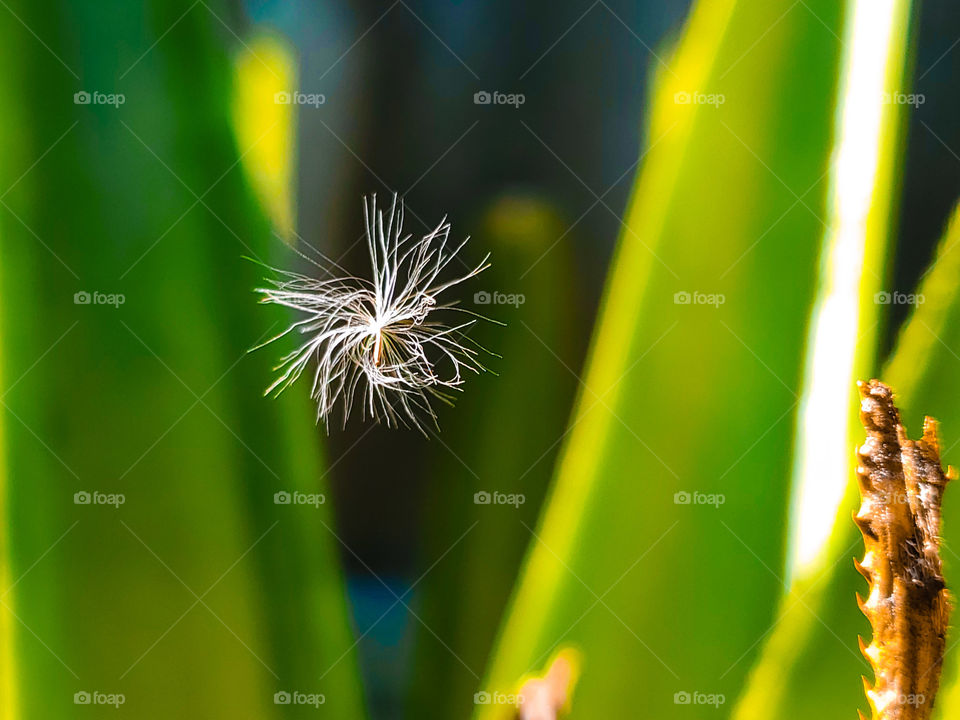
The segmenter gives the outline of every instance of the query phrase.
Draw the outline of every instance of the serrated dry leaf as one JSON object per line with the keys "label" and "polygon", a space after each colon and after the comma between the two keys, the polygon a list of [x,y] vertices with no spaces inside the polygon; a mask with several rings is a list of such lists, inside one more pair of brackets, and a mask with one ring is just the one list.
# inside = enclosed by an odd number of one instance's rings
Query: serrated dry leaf
{"label": "serrated dry leaf", "polygon": [[876,380],[858,383],[861,399],[861,419],[867,432],[867,441],[858,449],[859,465],[857,472],[863,502],[854,519],[864,535],[865,557],[855,565],[871,586],[866,602],[857,594],[858,603],[872,625],[873,637],[869,647],[860,640],[861,650],[873,667],[875,678],[873,687],[864,679],[865,690],[874,720],[927,720],[931,715],[940,677],[951,600],[944,583],[940,554],[941,496],[948,480],[954,476],[953,470],[945,474],[941,466],[936,420],[926,417],[921,440],[909,441],[889,387]]}

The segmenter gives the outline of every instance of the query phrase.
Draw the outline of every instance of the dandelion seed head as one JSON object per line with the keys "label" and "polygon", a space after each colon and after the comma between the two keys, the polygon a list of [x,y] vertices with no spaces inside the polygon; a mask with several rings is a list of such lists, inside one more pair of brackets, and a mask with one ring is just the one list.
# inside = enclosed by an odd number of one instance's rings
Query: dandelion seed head
{"label": "dandelion seed head", "polygon": [[378,210],[375,195],[364,201],[366,231],[373,279],[335,276],[320,265],[331,277],[321,280],[291,272],[276,270],[277,278],[268,280],[269,286],[257,289],[262,302],[286,306],[300,314],[292,324],[259,348],[289,334],[300,336],[301,345],[281,359],[275,369],[278,375],[265,394],[279,394],[296,381],[314,363],[311,396],[317,402],[317,418],[329,427],[332,416],[340,415],[344,426],[358,403],[363,416],[393,427],[400,425],[415,427],[426,435],[426,424],[438,425],[432,400],[452,404],[453,392],[461,391],[465,373],[486,371],[479,354],[486,351],[467,336],[466,332],[481,316],[439,299],[444,292],[486,270],[489,254],[477,265],[447,281],[439,279],[470,238],[449,245],[450,225],[444,217],[434,230],[419,238],[402,232],[403,206],[395,195],[388,211]]}

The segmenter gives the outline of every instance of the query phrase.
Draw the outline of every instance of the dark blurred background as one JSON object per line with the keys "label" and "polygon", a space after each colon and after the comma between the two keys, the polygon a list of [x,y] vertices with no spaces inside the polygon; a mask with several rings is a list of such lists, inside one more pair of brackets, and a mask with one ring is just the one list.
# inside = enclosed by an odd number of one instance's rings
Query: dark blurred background
{"label": "dark blurred background", "polygon": [[[492,271],[475,286],[523,294],[541,317],[558,312],[564,327],[555,333],[567,368],[579,374],[610,254],[615,243],[644,140],[643,120],[649,77],[689,9],[687,2],[523,3],[502,2],[249,3],[250,22],[275,27],[293,40],[299,53],[301,90],[326,93],[327,105],[300,110],[298,139],[299,231],[306,242],[338,257],[347,250],[347,268],[366,268],[359,197],[370,192],[403,194],[409,206],[408,229],[417,233],[449,213],[455,235],[474,235],[473,255],[490,247],[488,213],[500,203],[536,203],[538,246],[544,250],[559,244],[557,255],[530,268],[541,252],[513,263],[495,246]],[[416,587],[411,600],[416,613],[426,604],[431,631],[394,600],[455,541],[465,525],[436,515],[445,494],[465,496],[485,487],[512,487],[520,467],[531,469],[522,482],[528,499],[522,520],[532,528],[560,445],[555,442],[572,405],[577,380],[504,309],[489,314],[511,325],[520,351],[534,354],[531,378],[542,386],[544,427],[516,461],[501,468],[503,476],[476,477],[469,447],[484,430],[479,422],[509,425],[509,418],[478,418],[466,408],[440,415],[444,436],[425,442],[414,433],[355,425],[330,437],[331,455],[340,459],[332,474],[341,533],[351,550],[345,552],[359,633],[390,611],[360,643],[372,709],[385,717],[407,702],[408,673],[435,672],[438,684],[459,683],[466,699],[481,672],[510,586],[510,577],[494,578],[487,587],[470,587],[455,569],[471,556],[454,551]],[[430,605],[459,587],[461,592],[489,594],[487,608],[474,610],[486,641],[465,649]],[[476,106],[474,92],[523,93],[522,106]],[[539,283],[557,269],[556,256],[566,257],[558,273],[569,278],[555,304]],[[526,533],[499,548],[505,568],[516,567],[530,535]],[[521,390],[509,376],[473,380],[468,395],[494,392],[496,382]],[[412,698],[413,717],[429,706],[430,698]],[[450,642],[471,667],[465,668],[441,644]],[[504,355],[503,338],[493,333],[487,345]],[[435,467],[443,466],[439,487],[434,486]],[[551,388],[564,390],[559,402],[552,395]],[[542,333],[529,314],[521,318]],[[373,573],[394,587],[385,588]]]}
{"label": "dark blurred background", "polygon": [[[296,44],[302,91],[327,93],[327,107],[300,110],[298,140],[299,232],[310,244],[338,255],[346,249],[348,268],[364,268],[359,196],[371,192],[404,194],[411,209],[407,224],[413,233],[449,213],[455,233],[475,235],[475,254],[485,244],[483,215],[504,198],[534,199],[556,217],[556,230],[545,239],[570,248],[566,364],[579,373],[610,254],[619,231],[637,161],[646,143],[644,119],[649,81],[679,30],[690,6],[686,1],[510,2],[404,2],[393,3],[249,2],[239,14],[255,25],[275,27]],[[371,574],[376,573],[401,593],[438,556],[454,537],[424,535],[423,529],[443,524],[433,515],[438,489],[429,485],[427,469],[442,463],[447,470],[442,483],[465,492],[479,483],[470,469],[455,459],[467,446],[471,427],[459,428],[460,437],[422,441],[412,433],[354,426],[329,438],[333,456],[340,459],[332,474],[341,530],[352,551],[345,554],[360,632],[393,605],[393,609],[360,644],[375,711],[397,706],[409,673],[430,668],[474,681],[450,654],[433,666],[410,662],[424,643],[437,643]],[[960,70],[960,8],[945,0],[926,0],[920,10],[914,92],[925,95],[925,103],[910,110],[900,227],[891,289],[910,292],[926,268],[960,189],[960,102],[956,93],[930,91],[949,86]],[[520,108],[475,106],[472,94],[481,90],[524,94]],[[543,492],[558,446],[546,444],[530,480],[534,500]],[[497,282],[536,301],[535,273],[525,276],[495,275]],[[412,593],[414,606],[429,594],[451,580],[440,571],[425,578]],[[894,305],[881,350],[887,353],[909,308]],[[536,521],[536,502],[524,508],[527,524]],[[469,390],[488,392],[482,377]],[[537,361],[545,367],[555,361],[545,352]],[[565,397],[572,402],[575,383]]]}

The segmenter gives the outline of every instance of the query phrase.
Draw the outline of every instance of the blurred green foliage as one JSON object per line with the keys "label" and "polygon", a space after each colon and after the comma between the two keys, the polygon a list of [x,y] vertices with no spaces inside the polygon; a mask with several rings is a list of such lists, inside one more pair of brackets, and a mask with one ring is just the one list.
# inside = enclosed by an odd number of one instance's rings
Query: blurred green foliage
{"label": "blurred green foliage", "polygon": [[[223,41],[225,6],[196,4],[187,14],[167,3],[11,3],[11,9],[63,58],[12,23],[3,22],[3,90],[18,101],[3,116],[0,231],[5,299],[2,308],[6,463],[4,496],[6,628],[14,633],[2,675],[15,685],[5,700],[5,717],[42,718],[77,717],[74,692],[123,693],[128,717],[290,717],[290,708],[273,704],[275,691],[325,692],[330,717],[357,718],[363,711],[329,509],[275,505],[275,491],[324,492],[311,412],[304,397],[292,395],[278,403],[260,398],[272,361],[266,354],[246,356],[247,349],[287,320],[256,306],[250,293],[260,269],[240,259],[244,253],[276,262],[278,246],[244,182],[230,125],[231,65]],[[75,504],[74,492],[123,493],[122,507]],[[123,105],[74,104],[77,91],[124,94]],[[123,294],[123,305],[75,304],[76,292]]]}
{"label": "blurred green foliage", "polygon": [[[769,686],[771,676],[776,673],[780,692],[754,690],[761,698],[776,697],[779,707],[804,712],[831,712],[838,707],[865,707],[858,675],[870,676],[869,664],[856,653],[841,651],[856,649],[851,639],[859,635],[869,639],[870,627],[854,603],[849,602],[856,592],[865,593],[865,582],[851,567],[850,557],[862,552],[860,533],[848,518],[858,505],[853,490],[844,505],[832,544],[838,551],[813,579],[823,597],[817,608],[817,620],[811,622],[792,613],[783,615],[784,630],[777,630],[785,645],[764,661],[772,666],[754,681]],[[935,261],[916,292],[921,299],[901,332],[892,355],[880,376],[894,388],[902,420],[911,437],[919,437],[925,415],[939,421],[943,462],[957,467],[960,420],[951,388],[956,385],[960,343],[958,316],[960,305],[956,284],[960,255],[954,251],[960,240],[960,226],[955,215],[943,238]],[[943,526],[943,558],[948,584],[960,569],[955,548],[960,527],[960,503],[953,488],[945,494]],[[952,717],[960,692],[955,646],[949,639],[940,693],[934,717]],[[738,716],[760,717],[755,703],[746,704]]]}
{"label": "blurred green foliage", "polygon": [[[870,633],[853,600],[863,583],[848,561],[861,545],[848,515],[856,501],[852,483],[818,563],[793,576],[801,484],[797,454],[821,437],[802,422],[816,382],[817,322],[829,316],[846,201],[835,160],[843,149],[844,114],[861,110],[881,125],[877,147],[863,159],[869,209],[853,230],[866,261],[842,280],[856,282],[856,348],[828,371],[842,376],[872,373],[884,315],[873,298],[889,270],[888,236],[896,218],[902,110],[863,101],[851,60],[853,9],[891,13],[885,63],[860,70],[888,90],[902,89],[909,74],[910,3],[701,0],[657,73],[642,159],[583,374],[576,332],[585,304],[565,213],[534,193],[513,190],[488,203],[476,230],[495,261],[468,292],[524,294],[518,306],[462,303],[506,325],[477,325],[475,339],[501,355],[444,417],[444,432],[426,447],[423,526],[419,537],[415,643],[406,708],[409,717],[511,718],[512,704],[474,704],[475,691],[512,694],[564,647],[575,647],[581,664],[572,717],[834,716],[862,705],[855,635]],[[329,470],[305,391],[266,401],[260,396],[282,347],[245,354],[290,318],[252,301],[262,268],[240,256],[287,268],[294,258],[275,235],[293,238],[296,112],[272,98],[297,81],[296,59],[274,34],[240,40],[226,4],[8,2],[13,22],[0,23],[0,97],[15,98],[0,114],[0,367],[5,412],[0,438],[0,719],[76,717],[75,692],[123,693],[129,717],[313,717],[316,709],[275,703],[276,692],[324,693],[324,717],[357,718],[366,715],[354,648],[374,627],[353,629],[345,599],[337,524],[331,505],[278,505],[276,492],[327,493]],[[959,464],[960,302],[960,221],[953,220],[882,378],[894,387],[908,430],[918,435],[924,413],[941,420],[945,461]],[[959,573],[960,501],[946,493],[945,522],[947,580]],[[938,718],[960,708],[960,666],[949,655]],[[852,386],[829,401],[831,419],[855,415]],[[724,706],[677,707],[694,692],[725,696]],[[519,507],[476,502],[476,492],[523,496]],[[122,94],[123,104],[83,104],[76,92]],[[123,505],[84,504],[77,493],[122,494]],[[117,306],[85,302],[88,292],[124,298]]]}
{"label": "blurred green foliage", "polygon": [[[792,423],[796,413],[803,354],[803,337],[813,298],[826,197],[822,182],[830,157],[839,46],[822,42],[826,28],[840,28],[840,8],[834,3],[811,3],[811,12],[789,13],[789,3],[698,3],[679,48],[659,74],[645,166],[637,182],[607,290],[576,415],[559,466],[558,475],[501,638],[485,689],[510,693],[524,674],[537,671],[558,646],[572,644],[583,652],[583,673],[573,702],[573,717],[667,715],[676,711],[674,693],[700,691],[735,698],[771,616],[781,585],[770,569],[783,563]],[[510,707],[492,704],[479,708],[479,718],[510,717]],[[770,28],[764,42],[743,53],[760,28]],[[763,241],[770,226],[777,226],[777,242]],[[711,95],[727,100],[709,104]]]}
{"label": "blurred green foliage", "polygon": [[[943,463],[960,468],[960,411],[955,400],[960,379],[960,294],[957,290],[957,278],[960,271],[960,254],[956,250],[960,237],[960,215],[955,213],[943,238],[934,263],[917,290],[923,300],[916,308],[901,333],[885,374],[897,392],[902,420],[911,436],[920,436],[924,416],[932,417],[939,421]],[[947,582],[955,588],[960,572],[960,557],[957,552],[960,541],[960,494],[955,486],[945,496],[943,512],[943,558]],[[948,646],[936,716],[946,718],[955,716],[960,706],[960,669],[955,651],[956,637],[948,637]]]}
{"label": "blurred green foliage", "polygon": [[[560,214],[544,200],[513,192],[495,201],[478,225],[477,234],[490,244],[494,264],[477,280],[477,291],[500,297],[522,295],[522,304],[477,304],[467,297],[465,306],[505,325],[477,328],[477,340],[503,357],[487,361],[493,373],[475,379],[431,448],[431,476],[426,491],[431,511],[426,515],[423,565],[438,564],[422,581],[420,613],[430,627],[418,627],[415,675],[432,681],[414,683],[411,716],[468,717],[477,686],[547,488],[577,382],[576,338],[571,331],[583,299],[569,248],[551,246],[567,227]],[[476,493],[522,496],[522,504],[476,504]]]}

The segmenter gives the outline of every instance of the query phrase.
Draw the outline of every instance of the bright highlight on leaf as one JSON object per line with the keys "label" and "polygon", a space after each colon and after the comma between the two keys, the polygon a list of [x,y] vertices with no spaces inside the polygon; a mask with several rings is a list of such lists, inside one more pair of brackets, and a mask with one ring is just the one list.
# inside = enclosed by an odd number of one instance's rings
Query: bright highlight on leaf
{"label": "bright highlight on leaf", "polygon": [[233,122],[239,148],[243,150],[240,160],[253,189],[269,216],[278,234],[289,243],[295,232],[295,186],[296,106],[283,101],[297,85],[297,64],[293,47],[279,35],[264,34],[251,39],[237,56],[234,63],[235,89],[232,105]]}
{"label": "bright highlight on leaf", "polygon": [[869,372],[874,352],[878,314],[872,295],[881,289],[882,265],[889,234],[891,205],[888,199],[896,182],[894,165],[902,107],[883,100],[902,87],[906,19],[911,5],[903,0],[858,0],[850,4],[838,101],[836,150],[830,166],[829,222],[825,223],[822,278],[812,318],[807,351],[807,371],[795,460],[793,534],[787,568],[791,581],[806,578],[827,562],[831,552],[830,539],[848,483],[851,434],[858,432],[855,418],[836,410],[847,406],[854,379]]}
{"label": "bright highlight on leaf", "polygon": [[[439,281],[440,274],[454,260],[470,238],[448,248],[450,225],[444,217],[433,231],[419,239],[402,234],[403,206],[395,195],[388,213],[377,210],[375,194],[364,203],[367,234],[373,280],[354,277],[333,277],[323,281],[287,271],[276,271],[282,279],[268,281],[272,286],[255,290],[263,295],[261,302],[283,305],[306,315],[264,345],[293,332],[305,338],[303,344],[283,358],[275,369],[281,373],[264,394],[280,393],[298,379],[313,358],[317,362],[310,395],[318,404],[317,417],[329,425],[330,416],[340,407],[344,426],[359,395],[362,414],[391,426],[412,426],[426,434],[424,419],[437,428],[437,417],[430,401],[434,398],[452,405],[452,391],[462,391],[464,371],[484,372],[477,346],[464,333],[480,316],[458,307],[456,301],[438,304],[438,297],[446,290],[470,279],[488,267],[489,254],[475,267],[449,281]],[[453,311],[474,316],[460,323],[450,322]]]}

